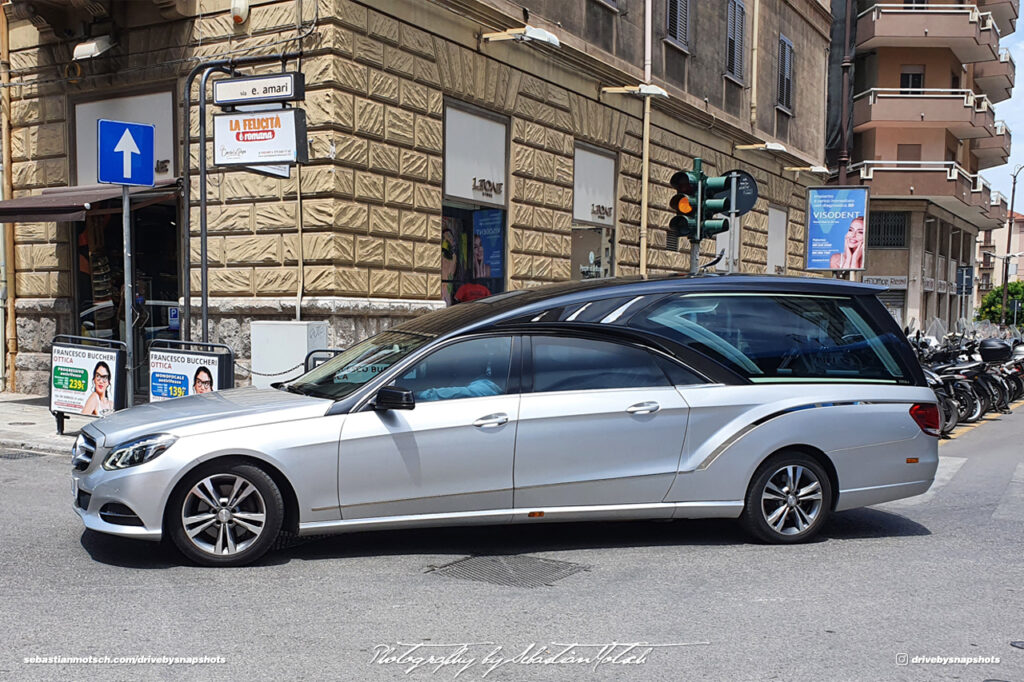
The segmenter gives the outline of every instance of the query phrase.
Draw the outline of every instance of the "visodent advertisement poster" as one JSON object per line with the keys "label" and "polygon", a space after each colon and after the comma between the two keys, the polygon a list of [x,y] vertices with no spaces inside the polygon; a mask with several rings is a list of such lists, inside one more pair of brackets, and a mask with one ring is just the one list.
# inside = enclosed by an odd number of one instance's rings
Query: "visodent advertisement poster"
{"label": "visodent advertisement poster", "polygon": [[840,271],[863,270],[866,245],[866,227],[868,223],[868,187],[816,187],[808,189],[807,269]]}

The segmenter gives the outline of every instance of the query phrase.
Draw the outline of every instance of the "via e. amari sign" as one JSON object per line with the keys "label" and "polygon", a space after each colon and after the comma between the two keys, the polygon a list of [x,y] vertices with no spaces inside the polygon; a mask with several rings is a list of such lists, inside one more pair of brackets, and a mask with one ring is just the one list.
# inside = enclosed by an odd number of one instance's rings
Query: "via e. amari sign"
{"label": "via e. amari sign", "polygon": [[304,163],[308,161],[308,148],[305,111],[293,108],[252,112],[221,114],[214,116],[214,166],[227,166],[275,165],[279,164]]}
{"label": "via e. amari sign", "polygon": [[51,389],[50,406],[51,412],[71,413],[93,416],[106,416],[122,406],[118,392],[122,390],[119,384],[119,360],[123,352],[115,349],[94,348],[79,346],[53,344],[51,355]]}
{"label": "via e. amari sign", "polygon": [[211,392],[223,388],[219,383],[220,372],[219,368],[220,356],[213,353],[184,352],[168,349],[154,349],[149,352],[150,378],[150,401],[154,402],[201,393]]}

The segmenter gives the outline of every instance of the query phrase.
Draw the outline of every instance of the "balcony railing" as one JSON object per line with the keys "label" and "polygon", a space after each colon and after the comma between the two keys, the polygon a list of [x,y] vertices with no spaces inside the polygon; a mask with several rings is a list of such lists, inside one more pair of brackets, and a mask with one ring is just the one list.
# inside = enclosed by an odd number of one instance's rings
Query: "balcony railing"
{"label": "balcony railing", "polygon": [[955,136],[961,139],[992,137],[995,133],[995,122],[993,106],[987,96],[974,93],[972,90],[873,88],[856,95],[854,99],[854,126],[857,131],[872,127],[904,127],[909,125],[946,128]]}
{"label": "balcony railing", "polygon": [[995,135],[990,138],[977,139],[973,141],[971,150],[977,160],[979,169],[984,169],[1005,164],[1010,156],[1012,136],[1009,127],[1002,121],[995,121]]}
{"label": "balcony railing", "polygon": [[979,62],[974,65],[974,84],[979,88],[995,103],[1001,102],[1010,98],[1015,82],[1015,63],[1008,49],[1001,49],[997,59]]}
{"label": "balcony railing", "polygon": [[992,215],[1004,211],[1005,199],[992,206],[992,193],[989,183],[978,175],[972,175],[956,162],[868,160],[851,165],[848,170],[860,172],[850,178],[851,184],[870,185],[873,198],[898,198],[903,199],[918,198],[928,200],[969,221],[981,230],[997,228],[1002,222]]}
{"label": "balcony railing", "polygon": [[982,62],[997,59],[1000,32],[991,12],[982,12],[974,4],[909,6],[904,4],[877,4],[858,14],[857,33],[857,49],[873,49],[883,47],[922,48],[945,47],[953,51],[961,63]]}
{"label": "balcony railing", "polygon": [[1015,23],[1019,16],[1019,0],[979,0],[978,5],[984,11],[991,13],[999,29],[1001,35],[1005,36],[1015,31]]}

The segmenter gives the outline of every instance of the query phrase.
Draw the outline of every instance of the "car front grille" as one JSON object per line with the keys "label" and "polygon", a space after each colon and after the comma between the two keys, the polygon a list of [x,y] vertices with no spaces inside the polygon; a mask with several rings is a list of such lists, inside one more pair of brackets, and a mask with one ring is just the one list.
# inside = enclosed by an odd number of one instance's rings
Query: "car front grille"
{"label": "car front grille", "polygon": [[94,439],[86,434],[83,433],[78,436],[72,449],[72,464],[74,468],[79,471],[85,471],[90,465],[96,449],[96,443]]}

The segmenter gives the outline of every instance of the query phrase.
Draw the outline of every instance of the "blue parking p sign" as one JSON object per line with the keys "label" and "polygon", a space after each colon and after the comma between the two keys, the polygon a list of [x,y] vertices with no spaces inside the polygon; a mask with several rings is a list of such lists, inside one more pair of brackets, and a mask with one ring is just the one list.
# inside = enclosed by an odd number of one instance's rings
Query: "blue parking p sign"
{"label": "blue parking p sign", "polygon": [[100,119],[98,123],[97,138],[98,143],[97,156],[98,165],[97,172],[97,182],[127,185],[153,186],[155,182],[155,172],[154,125],[131,123]]}

